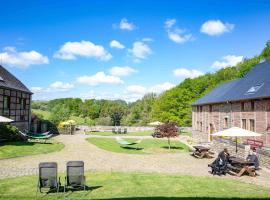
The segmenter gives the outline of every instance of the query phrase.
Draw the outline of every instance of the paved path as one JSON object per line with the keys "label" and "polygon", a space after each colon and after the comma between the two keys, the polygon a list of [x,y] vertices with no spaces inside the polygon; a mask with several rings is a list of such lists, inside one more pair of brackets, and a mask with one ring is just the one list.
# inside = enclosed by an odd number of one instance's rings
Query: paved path
{"label": "paved path", "polygon": [[[157,154],[151,155],[143,155],[125,154],[109,152],[98,148],[94,145],[87,142],[85,138],[90,136],[79,134],[77,135],[61,135],[54,138],[58,141],[64,143],[65,147],[64,149],[58,152],[50,153],[46,154],[29,156],[17,158],[5,159],[0,160],[0,179],[8,177],[13,177],[27,175],[37,174],[37,167],[39,162],[50,161],[56,161],[58,164],[59,171],[65,172],[65,163],[70,160],[83,160],[85,163],[85,169],[89,171],[93,170],[98,171],[110,171],[133,172],[151,172],[172,173],[184,175],[201,176],[206,176],[213,177],[209,174],[207,164],[211,163],[211,160],[205,159],[195,159],[188,153]],[[255,178],[244,176],[240,178],[227,175],[226,177],[219,177],[221,178],[241,180],[250,183],[270,186],[269,176],[270,178],[270,172],[262,169],[259,176]]]}

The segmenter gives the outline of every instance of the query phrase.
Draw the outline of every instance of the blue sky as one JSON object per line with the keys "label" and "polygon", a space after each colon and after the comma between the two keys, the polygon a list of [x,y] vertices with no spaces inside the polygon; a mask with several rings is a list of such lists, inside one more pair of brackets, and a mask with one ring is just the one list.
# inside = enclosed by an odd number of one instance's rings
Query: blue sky
{"label": "blue sky", "polygon": [[186,78],[198,76],[239,62],[245,57],[251,57],[259,53],[270,38],[270,30],[268,26],[270,19],[270,1],[264,1],[157,1],[63,1],[11,1],[1,1],[0,25],[0,55],[1,63],[35,93],[32,99],[50,99],[64,97],[119,99],[134,101],[150,91],[160,93],[178,84]]}

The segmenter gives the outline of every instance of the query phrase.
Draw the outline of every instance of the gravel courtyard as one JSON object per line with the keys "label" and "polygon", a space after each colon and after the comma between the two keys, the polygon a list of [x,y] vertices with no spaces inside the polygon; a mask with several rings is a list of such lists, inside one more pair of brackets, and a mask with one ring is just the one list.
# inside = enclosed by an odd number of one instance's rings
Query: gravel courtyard
{"label": "gravel courtyard", "polygon": [[[206,159],[196,159],[188,153],[157,154],[149,155],[143,155],[125,154],[109,152],[98,148],[96,146],[89,143],[85,140],[88,136],[80,134],[74,135],[60,135],[54,138],[65,145],[64,149],[58,152],[45,154],[0,160],[0,179],[12,177],[37,174],[37,167],[40,162],[50,161],[54,161],[58,163],[59,171],[64,172],[66,162],[70,160],[83,160],[85,163],[85,169],[89,171],[108,171],[131,172],[149,172],[174,173],[183,175],[202,176],[212,176],[209,172],[208,164],[212,162],[212,160]],[[269,180],[270,174],[269,170],[264,169],[259,171],[259,176],[255,178],[244,176],[239,178],[228,175],[220,177],[218,178],[226,178],[239,180],[250,183],[267,186],[270,186],[270,182]]]}

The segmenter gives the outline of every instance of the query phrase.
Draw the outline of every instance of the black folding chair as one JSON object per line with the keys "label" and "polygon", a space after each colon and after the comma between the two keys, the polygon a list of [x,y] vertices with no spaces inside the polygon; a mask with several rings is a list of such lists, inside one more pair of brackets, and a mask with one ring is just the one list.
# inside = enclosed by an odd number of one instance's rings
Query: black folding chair
{"label": "black folding chair", "polygon": [[49,190],[47,193],[52,190],[56,190],[57,194],[59,192],[60,182],[60,176],[58,181],[57,172],[57,163],[55,162],[43,162],[39,164],[39,176],[37,186],[36,194],[36,198],[37,200],[38,189],[42,194],[42,188],[49,188]]}
{"label": "black folding chair", "polygon": [[67,174],[65,178],[64,194],[69,188],[76,189],[83,189],[85,192],[86,187],[85,183],[84,168],[84,162],[82,161],[69,161],[66,166],[67,168]]}
{"label": "black folding chair", "polygon": [[120,134],[121,134],[121,128],[118,128],[118,129],[117,133]]}

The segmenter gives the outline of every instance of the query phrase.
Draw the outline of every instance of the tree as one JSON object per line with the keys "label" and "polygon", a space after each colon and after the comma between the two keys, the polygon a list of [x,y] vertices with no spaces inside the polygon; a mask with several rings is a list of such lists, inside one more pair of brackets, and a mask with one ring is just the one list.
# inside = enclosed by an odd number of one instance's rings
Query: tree
{"label": "tree", "polygon": [[168,141],[169,149],[171,149],[170,138],[175,137],[179,136],[178,135],[178,129],[176,125],[176,123],[172,122],[168,122],[158,126],[157,128],[160,133],[160,134],[162,138],[167,137]]}
{"label": "tree", "polygon": [[266,46],[263,50],[261,54],[263,58],[267,59],[265,60],[270,60],[270,39],[266,44]]}

